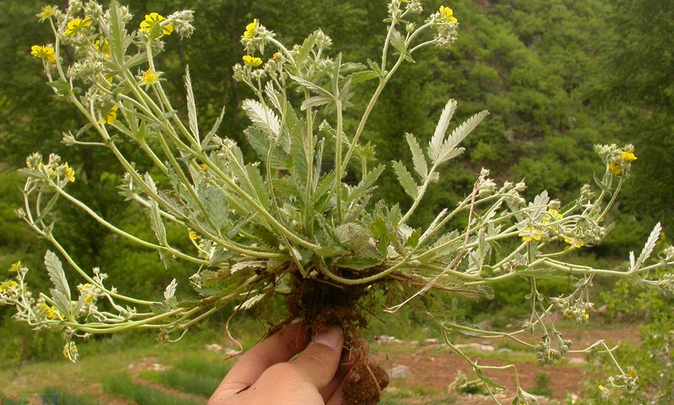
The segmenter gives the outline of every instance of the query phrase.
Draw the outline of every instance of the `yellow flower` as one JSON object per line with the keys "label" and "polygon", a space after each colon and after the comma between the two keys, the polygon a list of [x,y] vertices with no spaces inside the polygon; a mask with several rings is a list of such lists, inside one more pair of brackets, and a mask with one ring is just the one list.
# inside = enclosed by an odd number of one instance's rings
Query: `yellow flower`
{"label": "yellow flower", "polygon": [[117,106],[113,106],[105,115],[99,122],[99,124],[112,124],[116,121],[118,108]]}
{"label": "yellow flower", "polygon": [[[150,35],[155,25],[159,24],[167,18],[155,12],[151,13],[146,15],[144,21],[140,23],[140,29],[145,32]],[[174,30],[173,24],[169,23],[161,26],[159,38],[165,35],[170,35]]]}
{"label": "yellow flower", "polygon": [[558,211],[553,209],[549,209],[547,212],[551,218],[555,220],[555,221],[562,220],[563,218],[563,214],[559,213]]}
{"label": "yellow flower", "polygon": [[440,20],[441,23],[457,23],[458,21],[453,15],[453,11],[450,7],[440,6],[439,12]]}
{"label": "yellow flower", "polygon": [[620,175],[622,172],[622,168],[617,164],[612,162],[612,163],[609,164],[609,170],[616,175]]}
{"label": "yellow flower", "polygon": [[245,64],[251,67],[257,67],[261,65],[262,63],[262,59],[258,57],[256,57],[249,55],[244,55],[243,58],[242,58]]}
{"label": "yellow flower", "polygon": [[636,378],[638,375],[635,369],[634,368],[630,368],[628,371],[629,376],[632,378]]}
{"label": "yellow flower", "polygon": [[191,240],[196,240],[198,237],[197,233],[194,231],[189,231],[188,235]]}
{"label": "yellow flower", "polygon": [[244,37],[250,39],[254,37],[257,31],[257,29],[259,25],[259,21],[258,19],[254,19],[253,21],[246,26],[246,30],[244,33]]}
{"label": "yellow flower", "polygon": [[56,57],[55,52],[53,47],[48,45],[43,46],[37,45],[31,46],[31,55],[37,58],[45,60],[48,62],[52,63],[56,62]]}
{"label": "yellow flower", "polygon": [[14,273],[18,272],[22,265],[21,261],[18,261],[14,263],[10,266],[9,272]]}
{"label": "yellow flower", "polygon": [[66,172],[66,176],[71,183],[75,181],[75,172],[73,168],[69,167],[68,163],[65,163]]}
{"label": "yellow flower", "polygon": [[78,349],[75,343],[74,342],[70,342],[65,345],[65,346],[63,350],[63,354],[65,358],[73,362],[76,362],[78,358]]}
{"label": "yellow flower", "polygon": [[542,239],[542,231],[536,228],[532,227],[526,227],[523,231],[518,234],[518,236],[520,236],[524,242],[539,241]]}
{"label": "yellow flower", "polygon": [[605,391],[607,389],[602,385],[598,385],[599,390],[601,391]]}
{"label": "yellow flower", "polygon": [[55,11],[56,11],[57,6],[46,5],[42,7],[42,11],[36,15],[39,19],[41,23],[42,22],[49,18],[53,16]]}
{"label": "yellow flower", "polygon": [[623,151],[621,154],[622,159],[628,162],[631,162],[638,159],[637,158],[636,156],[633,152],[629,152]]}
{"label": "yellow flower", "polygon": [[76,18],[67,23],[67,28],[64,32],[65,35],[70,36],[74,35],[78,33],[84,29],[91,26],[91,19],[87,17],[83,19]]}
{"label": "yellow flower", "polygon": [[110,48],[109,41],[106,39],[102,41],[100,40],[96,40],[93,44],[93,46],[96,51],[100,51],[104,56],[109,58],[110,56]]}
{"label": "yellow flower", "polygon": [[157,83],[159,75],[153,70],[149,69],[144,72],[142,76],[143,84],[147,85],[151,85]]}
{"label": "yellow flower", "polygon": [[0,292],[2,292],[6,293],[13,289],[17,288],[19,286],[17,282],[13,280],[9,280],[11,281],[6,281],[0,284]]}
{"label": "yellow flower", "polygon": [[54,306],[49,306],[43,302],[43,303],[40,304],[40,308],[45,312],[45,316],[49,319],[57,319],[61,321],[62,317],[58,309]]}
{"label": "yellow flower", "polygon": [[202,163],[198,165],[200,171],[205,171],[209,168],[208,167],[206,163]]}
{"label": "yellow flower", "polygon": [[565,236],[564,239],[565,242],[571,245],[576,248],[581,248],[583,245],[584,247],[584,241],[581,240],[573,237]]}

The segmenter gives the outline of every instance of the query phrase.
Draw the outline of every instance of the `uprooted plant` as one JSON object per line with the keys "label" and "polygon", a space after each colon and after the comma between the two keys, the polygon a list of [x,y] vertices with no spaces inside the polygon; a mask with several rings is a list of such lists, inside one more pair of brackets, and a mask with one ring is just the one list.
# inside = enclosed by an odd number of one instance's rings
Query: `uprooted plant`
{"label": "uprooted plant", "polygon": [[[112,224],[66,190],[76,171],[56,155],[33,154],[26,159],[23,208],[18,213],[39,236],[50,242],[58,253],[47,252],[44,263],[55,288],[33,296],[25,282],[26,268],[17,263],[12,268],[16,278],[0,285],[0,303],[16,306],[16,318],[36,327],[63,332],[66,340],[64,355],[73,362],[78,358],[75,339],[136,328],[157,330],[164,341],[182,337],[193,325],[234,301],[236,313],[264,303],[275,294],[286,295],[287,322],[301,319],[312,333],[334,323],[345,329],[347,343],[360,336],[374,291],[385,291],[388,314],[410,304],[445,334],[447,344],[467,360],[490,395],[497,385],[483,371],[501,367],[484,366],[470,359],[453,344],[448,332],[461,331],[488,338],[507,338],[535,350],[541,363],[550,363],[573,351],[556,328],[551,313],[557,311],[585,323],[592,305],[588,292],[596,275],[628,278],[647,286],[673,289],[674,277],[666,272],[674,262],[674,248],[667,246],[657,258],[652,257],[661,229],[657,224],[640,255],[630,254],[629,270],[607,270],[571,264],[562,259],[566,254],[600,242],[607,232],[604,221],[636,159],[633,146],[596,146],[606,172],[596,178],[596,187],[583,186],[578,198],[563,205],[543,192],[528,202],[522,195],[524,182],[496,184],[483,168],[469,194],[455,206],[442,210],[426,227],[414,228],[407,224],[426,194],[440,182],[442,165],[463,152],[460,143],[488,114],[482,111],[448,131],[457,103],[449,99],[426,146],[412,134],[405,134],[413,159],[412,171],[401,161],[392,162],[393,171],[412,202],[407,210],[383,200],[372,201],[373,191],[386,165],[376,163],[371,145],[364,145],[360,138],[378,98],[395,72],[425,46],[449,47],[456,40],[458,23],[450,7],[442,7],[423,20],[420,0],[392,0],[388,6],[388,29],[380,60],[363,63],[344,62],[342,54],[329,53],[331,39],[319,29],[289,49],[255,18],[240,37],[246,53],[234,68],[234,78],[251,89],[256,98],[244,100],[242,107],[252,123],[244,132],[260,161],[246,162],[237,143],[218,132],[223,113],[208,131],[198,119],[189,71],[185,72],[187,114],[176,111],[164,89],[162,73],[153,58],[164,49],[163,38],[169,35],[189,36],[193,32],[191,11],[177,12],[167,17],[153,12],[129,29],[134,17],[114,0],[106,11],[97,2],[72,1],[65,11],[47,5],[38,16],[53,27],[54,44],[34,46],[31,53],[42,60],[48,81],[56,96],[75,106],[89,122],[79,131],[63,135],[66,145],[109,149],[125,171],[121,194],[147,212],[156,240],[143,240]],[[190,282],[202,298],[180,301],[175,295],[177,280],[167,286],[162,302],[128,297],[110,286],[103,271],[83,269],[53,236],[53,206],[58,199],[68,200],[111,231],[139,245],[157,251],[162,261],[184,260],[195,267]],[[502,281],[518,278],[530,284],[531,317],[520,330],[505,332],[485,330],[455,321],[445,313],[442,297],[487,297]],[[355,87],[366,80],[378,82],[354,132],[344,130],[344,115]],[[367,388],[354,383],[346,402],[376,404],[387,378],[375,367]],[[576,280],[573,293],[550,298],[538,292],[537,281],[560,275]],[[127,142],[138,146],[154,164],[152,170],[140,174],[118,145]],[[194,248],[190,251],[176,250],[166,231],[166,222],[181,227]],[[621,367],[607,389],[635,389],[639,377]],[[84,280],[73,295],[59,256]],[[612,349],[601,341],[574,352],[613,354]],[[517,383],[516,403],[532,403],[536,400]],[[517,337],[528,330],[543,334],[536,346]],[[461,215],[467,224],[460,229],[447,229]],[[74,55],[74,62],[65,65],[64,46]]]}

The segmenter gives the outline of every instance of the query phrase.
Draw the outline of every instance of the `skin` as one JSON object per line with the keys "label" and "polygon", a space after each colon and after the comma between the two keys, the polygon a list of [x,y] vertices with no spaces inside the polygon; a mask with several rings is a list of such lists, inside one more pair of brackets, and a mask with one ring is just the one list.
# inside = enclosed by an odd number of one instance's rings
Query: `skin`
{"label": "skin", "polygon": [[290,325],[252,348],[240,359],[223,380],[209,401],[207,405],[265,405],[269,404],[286,405],[341,405],[343,394],[343,384],[353,360],[342,354],[343,344],[343,335],[340,328],[332,327],[318,334],[311,341],[305,327],[300,323]]}

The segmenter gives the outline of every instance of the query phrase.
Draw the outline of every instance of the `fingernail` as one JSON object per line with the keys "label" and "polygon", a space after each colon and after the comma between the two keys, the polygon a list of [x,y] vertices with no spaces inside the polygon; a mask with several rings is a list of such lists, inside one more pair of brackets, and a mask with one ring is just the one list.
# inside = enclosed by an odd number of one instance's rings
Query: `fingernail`
{"label": "fingernail", "polygon": [[317,333],[314,339],[314,343],[321,344],[332,348],[336,350],[341,349],[342,343],[342,330],[337,326],[332,326],[324,331]]}

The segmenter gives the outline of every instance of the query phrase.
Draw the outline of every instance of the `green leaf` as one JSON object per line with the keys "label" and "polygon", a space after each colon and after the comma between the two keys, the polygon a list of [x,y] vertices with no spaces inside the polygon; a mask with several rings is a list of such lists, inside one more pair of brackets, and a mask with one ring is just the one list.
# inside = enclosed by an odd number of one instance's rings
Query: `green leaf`
{"label": "green leaf", "polygon": [[[185,74],[184,78],[185,82],[187,105],[188,111],[188,115],[189,127],[196,141],[199,142],[199,133],[195,100],[189,70],[189,66],[187,66],[185,70]],[[156,24],[157,26],[160,24]]]}
{"label": "green leaf", "polygon": [[268,163],[273,169],[285,170],[289,169],[287,162],[287,157],[282,148],[274,148],[269,156],[269,151],[270,143],[268,138],[262,130],[256,127],[250,127],[244,130],[244,133],[249,143],[258,155],[260,160]]}
{"label": "green leaf", "polygon": [[253,187],[258,200],[263,207],[268,210],[270,209],[270,201],[268,193],[268,187],[265,182],[257,166],[249,163],[246,167],[247,174],[250,181]]}
{"label": "green leaf", "polygon": [[199,193],[199,196],[206,211],[205,215],[206,215],[216,228],[214,232],[219,233],[224,225],[228,222],[229,209],[228,204],[228,200],[223,191],[216,187],[205,183],[202,183],[198,189]]}
{"label": "green leaf", "polygon": [[308,161],[308,149],[309,145],[307,145],[308,140],[305,132],[306,130],[305,125],[297,125],[293,130],[291,136],[292,136],[291,145],[291,153],[293,165],[293,177],[297,182],[298,184],[302,185],[306,182],[308,170],[308,165],[312,163]]}
{"label": "green leaf", "polygon": [[370,67],[377,75],[380,78],[384,76],[381,69],[378,65],[377,62],[375,62],[368,58],[367,61],[367,62]]}
{"label": "green leaf", "polygon": [[379,253],[382,257],[386,257],[388,252],[388,247],[390,239],[390,232],[388,227],[385,221],[381,216],[377,216],[374,220],[371,227],[372,232],[374,236],[378,242],[377,248]]}
{"label": "green leaf", "polygon": [[320,95],[318,96],[313,96],[305,100],[301,105],[301,111],[304,111],[308,109],[328,104],[334,102],[334,98]]}
{"label": "green leaf", "polygon": [[49,250],[45,253],[44,263],[51,281],[54,286],[56,291],[62,294],[68,302],[71,300],[71,295],[69,286],[60,260],[56,254]]}
{"label": "green leaf", "polygon": [[341,258],[331,264],[337,267],[343,268],[347,268],[355,270],[363,270],[377,266],[381,265],[383,263],[383,259],[378,257],[365,257],[355,256],[353,257]]}
{"label": "green leaf", "polygon": [[120,13],[118,0],[113,0],[110,6],[111,28],[110,26],[111,34],[109,38],[111,54],[117,62],[124,62],[123,60],[125,47],[124,38],[125,40],[126,33],[123,20]]}
{"label": "green leaf", "polygon": [[316,34],[312,33],[304,40],[295,59],[296,64],[300,70],[303,66],[306,59],[313,48],[317,38]]}
{"label": "green leaf", "polygon": [[247,99],[243,101],[242,107],[248,116],[255,125],[277,138],[280,134],[280,121],[276,114],[268,107],[255,100]]}
{"label": "green leaf", "polygon": [[398,161],[394,161],[393,166],[396,174],[401,185],[407,194],[415,200],[418,196],[418,186],[407,169],[402,162]]}
{"label": "green leaf", "polygon": [[213,127],[211,129],[204,138],[201,144],[202,149],[207,149],[209,143],[212,138],[216,133],[220,126],[224,117],[225,111],[225,107],[223,106],[221,110],[220,114],[214,123]]}
{"label": "green leaf", "polygon": [[442,144],[442,146],[438,155],[437,162],[440,163],[449,160],[463,152],[464,148],[457,148],[458,144],[463,141],[467,135],[471,133],[480,122],[489,114],[488,111],[483,111],[474,115],[459,126],[452,133]]}
{"label": "green leaf", "polygon": [[321,96],[329,98],[333,100],[335,99],[334,95],[327,90],[321,87],[316,84],[309,81],[293,75],[291,73],[290,77],[301,86],[306,88],[316,93]]}
{"label": "green leaf", "polygon": [[413,156],[413,162],[415,170],[422,180],[425,180],[428,175],[428,167],[426,159],[420,146],[413,134],[407,132],[406,137],[407,141]]}
{"label": "green leaf", "polygon": [[391,37],[390,41],[392,46],[401,54],[405,53],[406,50],[405,39],[398,31],[394,29],[391,33]]}
{"label": "green leaf", "polygon": [[434,163],[439,160],[440,153],[445,135],[450,122],[457,107],[457,101],[451,98],[447,103],[442,112],[433,136],[428,147],[428,153],[429,157]]}
{"label": "green leaf", "polygon": [[357,186],[350,190],[346,201],[348,202],[353,201],[359,198],[368,193],[385,169],[385,165],[379,165],[363,176],[360,183]]}
{"label": "green leaf", "polygon": [[62,79],[52,81],[48,83],[49,86],[56,90],[59,94],[64,96],[68,94],[71,89],[70,83]]}
{"label": "green leaf", "polygon": [[349,78],[350,79],[352,83],[356,84],[380,77],[380,75],[376,72],[372,70],[367,70],[365,71],[357,72],[350,75]]}

